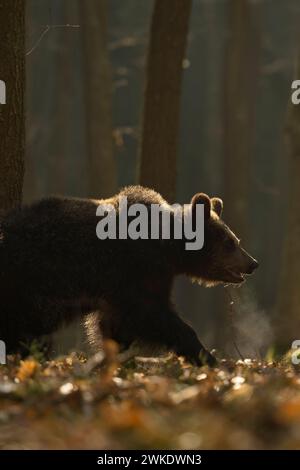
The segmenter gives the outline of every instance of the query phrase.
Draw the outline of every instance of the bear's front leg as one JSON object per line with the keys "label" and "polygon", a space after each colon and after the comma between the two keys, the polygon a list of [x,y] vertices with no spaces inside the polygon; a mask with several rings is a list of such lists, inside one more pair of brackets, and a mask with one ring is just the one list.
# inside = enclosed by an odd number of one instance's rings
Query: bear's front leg
{"label": "bear's front leg", "polygon": [[165,343],[168,348],[174,351],[177,355],[185,357],[190,362],[198,366],[201,366],[206,364],[210,366],[215,366],[217,362],[214,357],[202,344],[193,328],[180,318],[177,313],[173,311],[169,311],[165,316],[164,334],[163,338]]}
{"label": "bear's front leg", "polygon": [[174,320],[172,328],[176,327],[178,330],[178,335],[176,339],[173,348],[176,353],[177,354],[186,358],[189,362],[198,366],[207,365],[213,367],[217,365],[217,361],[215,357],[204,347],[198,338],[196,333],[191,326],[186,323],[175,313],[173,313]]}

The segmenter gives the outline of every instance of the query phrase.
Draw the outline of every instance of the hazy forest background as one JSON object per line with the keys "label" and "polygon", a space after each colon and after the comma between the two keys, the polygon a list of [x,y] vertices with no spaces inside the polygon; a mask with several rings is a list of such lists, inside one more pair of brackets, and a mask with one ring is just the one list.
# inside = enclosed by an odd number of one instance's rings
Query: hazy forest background
{"label": "hazy forest background", "polygon": [[113,195],[124,185],[139,183],[153,187],[171,202],[187,203],[194,193],[201,191],[224,199],[224,219],[236,231],[244,246],[261,263],[258,271],[239,289],[221,287],[204,289],[183,279],[178,280],[174,293],[182,315],[190,321],[209,348],[217,348],[218,366],[198,368],[173,354],[149,358],[137,357],[121,363],[116,345],[108,340],[96,355],[87,354],[80,324],[74,325],[58,333],[54,358],[47,359],[36,343],[31,346],[29,356],[24,360],[18,355],[8,355],[0,369],[0,449],[300,449],[300,369],[290,352],[279,356],[272,353],[287,351],[294,340],[300,339],[300,107],[291,103],[292,81],[300,78],[300,4],[297,0],[28,0],[0,0],[0,85],[7,84],[7,103],[0,106],[0,216],[13,206],[52,194],[99,198]]}
{"label": "hazy forest background", "polygon": [[[23,200],[27,202],[51,194],[87,197],[103,197],[113,194],[122,186],[139,182],[156,188],[171,202],[187,203],[198,190],[223,197],[225,206],[224,218],[240,236],[246,249],[260,261],[260,269],[247,285],[234,292],[234,327],[230,319],[229,300],[223,288],[202,289],[186,280],[179,280],[174,293],[183,316],[189,319],[209,347],[216,347],[223,355],[236,354],[232,341],[235,335],[243,354],[258,357],[276,344],[288,347],[300,334],[299,296],[300,264],[299,210],[300,204],[298,177],[300,166],[298,149],[300,134],[294,131],[300,124],[298,107],[289,107],[292,80],[297,78],[296,60],[299,55],[299,36],[300,6],[298,0],[181,0],[160,2],[133,0],[27,0],[26,17],[26,149]],[[71,346],[82,347],[80,328],[76,327],[60,336],[59,347],[66,350]]]}

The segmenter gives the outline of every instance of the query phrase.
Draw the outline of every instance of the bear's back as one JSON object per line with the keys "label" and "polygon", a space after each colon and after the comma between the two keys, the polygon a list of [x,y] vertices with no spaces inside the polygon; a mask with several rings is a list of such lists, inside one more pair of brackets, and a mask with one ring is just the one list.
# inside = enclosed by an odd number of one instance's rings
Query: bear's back
{"label": "bear's back", "polygon": [[118,240],[113,239],[99,240],[96,235],[96,228],[99,221],[96,211],[99,203],[111,203],[117,208],[118,196],[127,196],[129,206],[134,203],[153,204],[166,203],[156,192],[138,187],[125,188],[119,195],[107,200],[98,200],[54,197],[46,198],[27,206],[12,211],[2,220],[2,239],[1,272],[5,280],[4,285],[11,283],[17,284],[29,292],[34,290],[44,295],[65,295],[72,296],[78,290],[86,290],[95,285],[95,292],[100,284],[106,292],[127,279],[127,285],[138,283],[140,279],[162,271],[165,264],[165,250],[158,240]]}

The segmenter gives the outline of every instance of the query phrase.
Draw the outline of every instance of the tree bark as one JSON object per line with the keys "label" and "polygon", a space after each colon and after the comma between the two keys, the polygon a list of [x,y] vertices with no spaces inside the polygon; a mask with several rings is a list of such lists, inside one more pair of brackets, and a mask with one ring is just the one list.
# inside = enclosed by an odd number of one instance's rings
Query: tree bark
{"label": "tree bark", "polygon": [[[287,151],[289,159],[289,192],[286,217],[282,220],[286,227],[284,244],[282,258],[282,267],[279,285],[278,303],[276,329],[276,337],[278,345],[283,349],[290,348],[293,340],[299,339],[300,331],[300,290],[299,286],[300,276],[300,189],[299,181],[300,173],[300,105],[295,105],[290,101],[288,107],[286,130],[286,135]],[[300,75],[300,55],[299,53],[296,70],[295,79],[298,79]]]}
{"label": "tree bark", "polygon": [[225,59],[224,84],[224,194],[226,213],[226,220],[243,240],[247,239],[248,231],[248,223],[247,219],[248,209],[248,198],[250,186],[251,158],[253,143],[253,138],[255,111],[255,102],[259,69],[259,47],[260,37],[255,16],[256,7],[248,0],[230,0],[229,7],[229,34]]}
{"label": "tree bark", "polygon": [[21,203],[24,173],[25,129],[24,106],[25,72],[25,0],[0,0],[0,79],[6,83],[6,104],[0,104],[0,212],[4,212],[16,206]]}
{"label": "tree bark", "polygon": [[87,112],[87,131],[88,165],[89,193],[89,197],[107,197],[112,195],[117,189],[117,180],[116,165],[114,157],[112,123],[112,80],[107,48],[107,20],[106,16],[107,10],[107,4],[106,0],[85,0],[81,5],[83,35],[85,64],[85,81]]}
{"label": "tree bark", "polygon": [[180,104],[182,76],[182,65],[186,48],[188,29],[192,0],[156,0],[152,20],[146,72],[146,86],[144,100],[144,106],[140,157],[139,180],[141,184],[155,189],[170,201],[174,201],[176,190],[176,166],[179,126]]}
{"label": "tree bark", "polygon": [[[224,146],[223,169],[223,194],[225,206],[224,217],[226,222],[243,242],[244,247],[248,245],[249,237],[249,194],[251,194],[251,158],[254,141],[255,108],[259,71],[260,45],[260,36],[257,6],[248,0],[230,0],[228,4],[228,38],[225,51],[224,74],[223,117],[223,138]],[[223,291],[216,300],[217,306],[216,310],[217,314],[216,344],[227,349],[230,354],[236,354],[235,349],[230,347],[233,333],[228,325],[228,317],[230,310],[228,297]],[[239,311],[250,295],[247,284],[239,289],[230,289],[232,297]],[[248,354],[249,344],[245,344],[246,349]],[[240,340],[245,340],[243,335]]]}

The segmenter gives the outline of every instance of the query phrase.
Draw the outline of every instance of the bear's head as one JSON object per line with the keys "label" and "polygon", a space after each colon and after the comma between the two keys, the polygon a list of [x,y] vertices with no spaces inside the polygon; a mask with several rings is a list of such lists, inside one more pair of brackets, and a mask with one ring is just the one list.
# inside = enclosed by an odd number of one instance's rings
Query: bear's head
{"label": "bear's head", "polygon": [[192,197],[189,210],[194,223],[197,211],[197,205],[202,203],[204,210],[204,243],[202,248],[198,250],[181,250],[181,255],[182,271],[194,280],[207,286],[212,286],[220,283],[229,284],[239,284],[243,282],[246,275],[250,275],[258,266],[258,262],[243,249],[238,238],[224,222],[221,218],[223,207],[223,203],[221,199],[216,197],[212,198],[203,193],[198,193]]}

